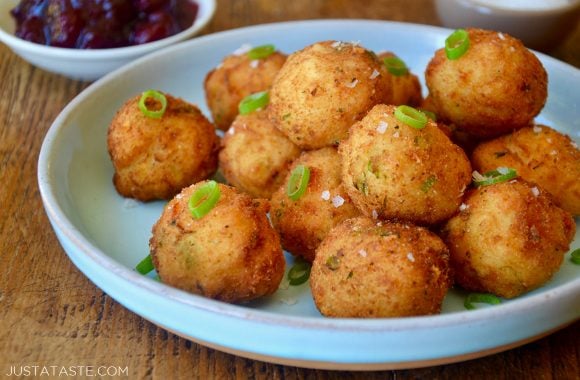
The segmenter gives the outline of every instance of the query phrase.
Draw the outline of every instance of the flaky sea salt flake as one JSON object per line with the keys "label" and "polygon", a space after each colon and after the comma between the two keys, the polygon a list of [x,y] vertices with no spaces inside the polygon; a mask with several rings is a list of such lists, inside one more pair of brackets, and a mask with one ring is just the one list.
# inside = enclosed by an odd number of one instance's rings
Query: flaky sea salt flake
{"label": "flaky sea salt flake", "polygon": [[385,123],[387,122],[381,120],[378,125],[376,129],[378,133],[383,134],[385,133],[388,127],[388,123]]}
{"label": "flaky sea salt flake", "polygon": [[337,208],[343,205],[345,201],[340,195],[338,195],[332,198],[332,203],[335,208]]}
{"label": "flaky sea salt flake", "polygon": [[358,79],[354,78],[353,79],[350,83],[348,83],[344,85],[348,88],[352,88],[356,87],[356,86],[358,83],[359,82]]}

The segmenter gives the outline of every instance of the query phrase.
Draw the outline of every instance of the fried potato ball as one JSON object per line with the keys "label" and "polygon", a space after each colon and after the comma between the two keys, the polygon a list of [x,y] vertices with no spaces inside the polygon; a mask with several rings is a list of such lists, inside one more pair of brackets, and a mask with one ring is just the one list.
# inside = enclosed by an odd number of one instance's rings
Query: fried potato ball
{"label": "fried potato ball", "polygon": [[392,90],[386,70],[374,53],[356,44],[334,41],[323,41],[308,46],[290,55],[273,83],[270,95],[270,114],[277,127],[302,149],[307,150],[316,149],[336,144],[346,137],[349,127],[356,121],[361,119],[375,104],[386,102],[392,98]]}
{"label": "fried potato ball", "polygon": [[445,122],[451,123],[473,135],[482,138],[495,137],[529,125],[545,104],[547,96],[547,74],[539,59],[518,40],[506,34],[485,30],[468,28],[470,45],[466,53],[456,60],[447,59],[444,49],[438,49],[426,68],[425,77],[430,99],[435,107],[437,115]]}
{"label": "fried potato ball", "polygon": [[471,166],[464,152],[450,141],[448,137],[438,128],[435,122],[429,119],[424,129],[416,129],[398,120],[394,115],[396,106],[377,105],[359,122],[353,125],[348,138],[341,143],[339,150],[342,160],[342,178],[344,187],[356,206],[366,215],[386,219],[396,219],[423,224],[432,224],[444,221],[453,215],[461,203],[461,198],[466,187],[471,181]]}
{"label": "fried potato ball", "polygon": [[317,250],[310,277],[310,283],[315,305],[323,315],[330,317],[353,317],[357,318],[400,317],[440,313],[442,303],[451,283],[449,271],[449,253],[447,247],[438,236],[424,228],[415,226],[390,222],[379,222],[366,217],[360,217],[347,220],[331,230]]}
{"label": "fried potato ball", "polygon": [[[218,162],[219,138],[215,133],[215,128],[196,106],[166,93],[167,106],[163,116],[158,119],[145,116],[138,106],[141,94],[129,100],[118,110],[109,127],[107,139],[108,149],[115,171],[113,181],[118,192],[123,196],[145,201],[160,199],[169,199],[179,192],[182,188],[209,177],[216,171]],[[151,110],[158,106],[153,98],[147,98],[146,104]]]}
{"label": "fried potato ball", "polygon": [[580,215],[580,151],[575,143],[567,136],[543,125],[523,128],[511,134],[505,135],[478,145],[472,155],[472,162],[474,169],[484,173],[499,167],[507,167],[514,168],[521,177],[530,182],[536,183],[546,190],[551,193],[557,205],[575,215]]}
{"label": "fried potato ball", "polygon": [[450,250],[455,282],[467,290],[492,293],[505,298],[512,298],[539,287],[545,283],[558,271],[575,233],[575,224],[571,215],[554,204],[550,196],[540,188],[523,180],[515,180],[474,189],[467,194],[459,214],[450,219],[443,228],[442,235]]}
{"label": "fried potato ball", "polygon": [[220,65],[207,74],[204,83],[204,87],[207,104],[217,128],[224,131],[228,129],[238,113],[238,106],[241,100],[250,94],[270,89],[275,76],[286,61],[286,55],[277,51],[267,57],[258,59],[251,59],[247,53],[247,49],[238,49],[240,50],[225,57]]}
{"label": "fried potato ball", "polygon": [[280,187],[284,180],[292,163],[300,154],[300,149],[272,124],[265,109],[245,115],[238,115],[222,140],[222,148],[219,155],[219,167],[226,180],[232,185],[256,198],[262,198],[269,199],[274,191]]}
{"label": "fried potato ball", "polygon": [[[420,106],[423,101],[421,85],[418,76],[409,71],[399,75],[391,75],[391,83],[393,94],[391,100],[387,103],[394,105],[401,105]],[[382,61],[386,58],[398,57],[392,52],[383,52],[378,54],[378,58]]]}
{"label": "fried potato ball", "polygon": [[341,184],[341,174],[340,160],[336,148],[328,147],[317,150],[303,152],[299,158],[292,164],[291,171],[299,165],[307,166],[310,171],[310,178],[305,193],[297,200],[292,200],[287,194],[287,186],[290,175],[286,176],[285,183],[272,195],[270,215],[273,225],[280,235],[283,247],[294,255],[299,256],[310,262],[314,260],[315,249],[334,226],[346,219],[360,215],[360,213],[352,203]]}
{"label": "fried potato ball", "polygon": [[227,185],[219,184],[220,196],[218,203],[204,216],[199,219],[193,217],[188,207],[189,200],[193,193],[207,182],[200,182],[185,189],[167,204],[160,218],[153,227],[150,242],[151,257],[162,282],[196,294],[228,302],[243,302],[271,294],[277,290],[284,273],[285,261],[278,236],[271,226],[267,216],[268,206],[266,202],[255,200]]}

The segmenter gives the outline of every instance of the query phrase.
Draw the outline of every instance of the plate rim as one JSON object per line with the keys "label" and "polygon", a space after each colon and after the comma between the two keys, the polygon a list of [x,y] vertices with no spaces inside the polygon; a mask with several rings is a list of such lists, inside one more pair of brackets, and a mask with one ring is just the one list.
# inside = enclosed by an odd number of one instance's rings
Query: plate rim
{"label": "plate rim", "polygon": [[[439,34],[448,33],[450,29],[427,25],[377,20],[353,19],[324,19],[322,20],[305,20],[263,24],[229,30],[203,36],[171,46],[138,59],[112,72],[90,85],[73,99],[61,112],[49,128],[42,145],[38,161],[38,182],[43,203],[47,214],[56,232],[57,226],[60,231],[79,251],[102,269],[149,292],[162,293],[170,298],[174,302],[206,312],[217,313],[221,316],[278,325],[293,325],[316,330],[322,329],[334,331],[380,331],[384,332],[403,331],[415,328],[419,325],[427,325],[432,328],[461,324],[469,324],[498,319],[517,312],[521,313],[534,308],[537,303],[546,298],[555,299],[569,297],[580,290],[580,277],[566,283],[540,293],[513,300],[498,307],[417,317],[365,319],[345,318],[339,319],[285,315],[229,304],[188,293],[156,282],[140,275],[113,259],[88,240],[67,217],[59,202],[51,191],[56,185],[51,183],[50,158],[59,133],[66,124],[66,120],[76,108],[102,86],[118,78],[135,67],[164,54],[171,54],[181,49],[192,49],[196,46],[242,32],[250,33],[275,27],[292,28],[303,25],[315,26],[340,24],[344,27],[344,23],[359,24],[378,24],[393,27],[429,30]],[[574,67],[543,54],[535,53],[552,64]],[[71,253],[64,249],[70,258]],[[580,318],[579,312],[575,320]],[[88,278],[95,284],[94,279]]]}

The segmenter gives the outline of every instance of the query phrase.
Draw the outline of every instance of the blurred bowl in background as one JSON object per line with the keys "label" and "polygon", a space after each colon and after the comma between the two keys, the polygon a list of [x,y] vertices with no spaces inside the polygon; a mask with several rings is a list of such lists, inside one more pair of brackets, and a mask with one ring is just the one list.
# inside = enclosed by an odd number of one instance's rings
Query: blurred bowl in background
{"label": "blurred bowl in background", "polygon": [[579,20],[580,10],[580,0],[435,0],[435,6],[440,19],[443,25],[451,28],[474,27],[504,32],[523,41],[528,48],[544,51],[548,51],[559,45],[569,33],[573,31]]}
{"label": "blurred bowl in background", "polygon": [[0,0],[0,40],[18,55],[28,62],[45,70],[63,75],[73,79],[88,80],[94,80],[144,55],[185,40],[197,34],[202,28],[206,26],[213,16],[216,8],[216,0],[190,0],[198,4],[198,12],[194,23],[187,29],[166,38],[144,44],[124,47],[99,49],[77,49],[56,47],[38,44],[21,39],[14,35],[16,23],[9,11],[19,4],[19,0]]}

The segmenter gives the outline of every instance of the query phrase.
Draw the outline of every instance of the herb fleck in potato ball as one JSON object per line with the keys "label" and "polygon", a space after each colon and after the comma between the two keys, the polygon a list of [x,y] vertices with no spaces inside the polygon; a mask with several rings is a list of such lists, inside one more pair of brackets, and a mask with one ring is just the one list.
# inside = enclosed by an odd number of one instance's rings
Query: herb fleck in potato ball
{"label": "herb fleck in potato ball", "polygon": [[290,55],[273,83],[270,95],[270,112],[273,120],[280,130],[302,149],[309,150],[334,145],[346,137],[349,128],[355,121],[359,120],[376,104],[388,101],[392,98],[392,89],[385,70],[375,54],[356,44],[334,41],[325,41],[310,45]]}
{"label": "herb fleck in potato ball", "polygon": [[468,290],[480,292],[488,292],[506,298],[512,298],[539,287],[548,281],[559,268],[567,251],[575,233],[575,224],[570,214],[556,206],[551,199],[541,188],[521,180],[514,180],[477,188],[468,193],[461,208],[460,213],[449,220],[443,229],[442,235],[448,246],[451,254],[451,265],[456,283]]}
{"label": "herb fleck in potato ball", "polygon": [[[193,293],[228,302],[242,302],[271,294],[276,291],[283,276],[285,263],[278,236],[271,226],[267,216],[267,203],[255,200],[231,187],[206,180],[186,188],[167,204],[160,218],[153,227],[150,242],[151,258],[162,281],[167,284]],[[205,215],[198,219],[191,214],[188,204],[192,195],[212,182],[219,189],[220,197],[214,207]]]}
{"label": "herb fleck in potato ball", "polygon": [[219,155],[219,166],[226,180],[232,185],[256,198],[262,198],[269,199],[274,191],[280,187],[284,180],[291,164],[300,154],[300,149],[294,144],[281,132],[273,126],[266,111],[261,110],[245,115],[238,115],[222,140],[222,148]]}
{"label": "herb fleck in potato ball", "polygon": [[547,74],[538,58],[518,40],[506,34],[478,29],[466,29],[469,36],[469,46],[467,51],[457,59],[448,59],[444,49],[437,50],[427,67],[425,75],[430,99],[435,107],[437,115],[444,121],[454,124],[475,136],[484,138],[493,137],[527,126],[544,106],[547,96]]}
{"label": "herb fleck in potato ball", "polygon": [[333,229],[317,250],[310,277],[310,283],[315,304],[322,314],[329,317],[361,317],[366,318],[414,316],[439,313],[444,298],[450,286],[449,261],[448,249],[438,236],[424,228],[415,226],[388,222],[378,222],[369,218],[361,217],[347,220]]}
{"label": "herb fleck in potato ball", "polygon": [[536,183],[549,192],[559,206],[575,215],[580,215],[580,151],[575,143],[569,137],[543,125],[523,128],[513,133],[479,144],[472,154],[472,163],[475,169],[481,172],[486,172],[499,167],[513,167],[521,177],[527,181]]}
{"label": "herb fleck in potato ball", "polygon": [[304,192],[297,201],[288,196],[288,185],[291,175],[287,176],[283,185],[272,195],[270,215],[273,224],[280,235],[283,247],[294,255],[303,257],[306,261],[313,262],[315,249],[334,226],[346,219],[360,215],[343,188],[340,177],[341,170],[339,157],[335,147],[327,147],[322,149],[305,152],[292,164],[291,171],[300,166],[308,167],[309,173],[309,179]]}
{"label": "herb fleck in potato ball", "polygon": [[[204,85],[206,100],[216,127],[224,131],[228,129],[238,113],[238,106],[241,100],[250,94],[269,89],[276,75],[286,60],[286,55],[276,51],[271,46],[271,51],[261,54],[252,54],[253,49],[242,47],[237,51],[225,57],[221,64],[206,75]],[[255,49],[264,49],[266,45],[254,48]]]}
{"label": "herb fleck in potato ball", "polygon": [[437,124],[423,115],[425,123],[423,129],[416,129],[394,116],[397,107],[384,105],[377,105],[359,122],[353,125],[348,138],[341,143],[339,150],[342,160],[342,176],[344,187],[354,203],[365,215],[387,219],[396,219],[423,224],[434,224],[448,219],[459,207],[464,190],[471,181],[471,166],[464,152],[450,141],[448,137],[438,128]]}
{"label": "herb fleck in potato ball", "polygon": [[[115,170],[113,181],[117,190],[121,195],[144,201],[159,199],[169,199],[179,192],[182,188],[209,177],[216,171],[218,162],[219,139],[213,126],[196,106],[173,96],[154,91],[148,91],[129,100],[118,110],[109,127],[107,139],[108,149]],[[161,99],[165,99],[166,103],[165,111],[161,113]],[[144,100],[142,111],[139,105],[140,100]]]}
{"label": "herb fleck in potato ball", "polygon": [[391,99],[387,104],[398,105],[420,106],[423,101],[421,85],[418,77],[409,70],[404,62],[392,52],[383,52],[378,54],[378,58],[387,65],[387,69],[390,73],[392,90],[393,94]]}

